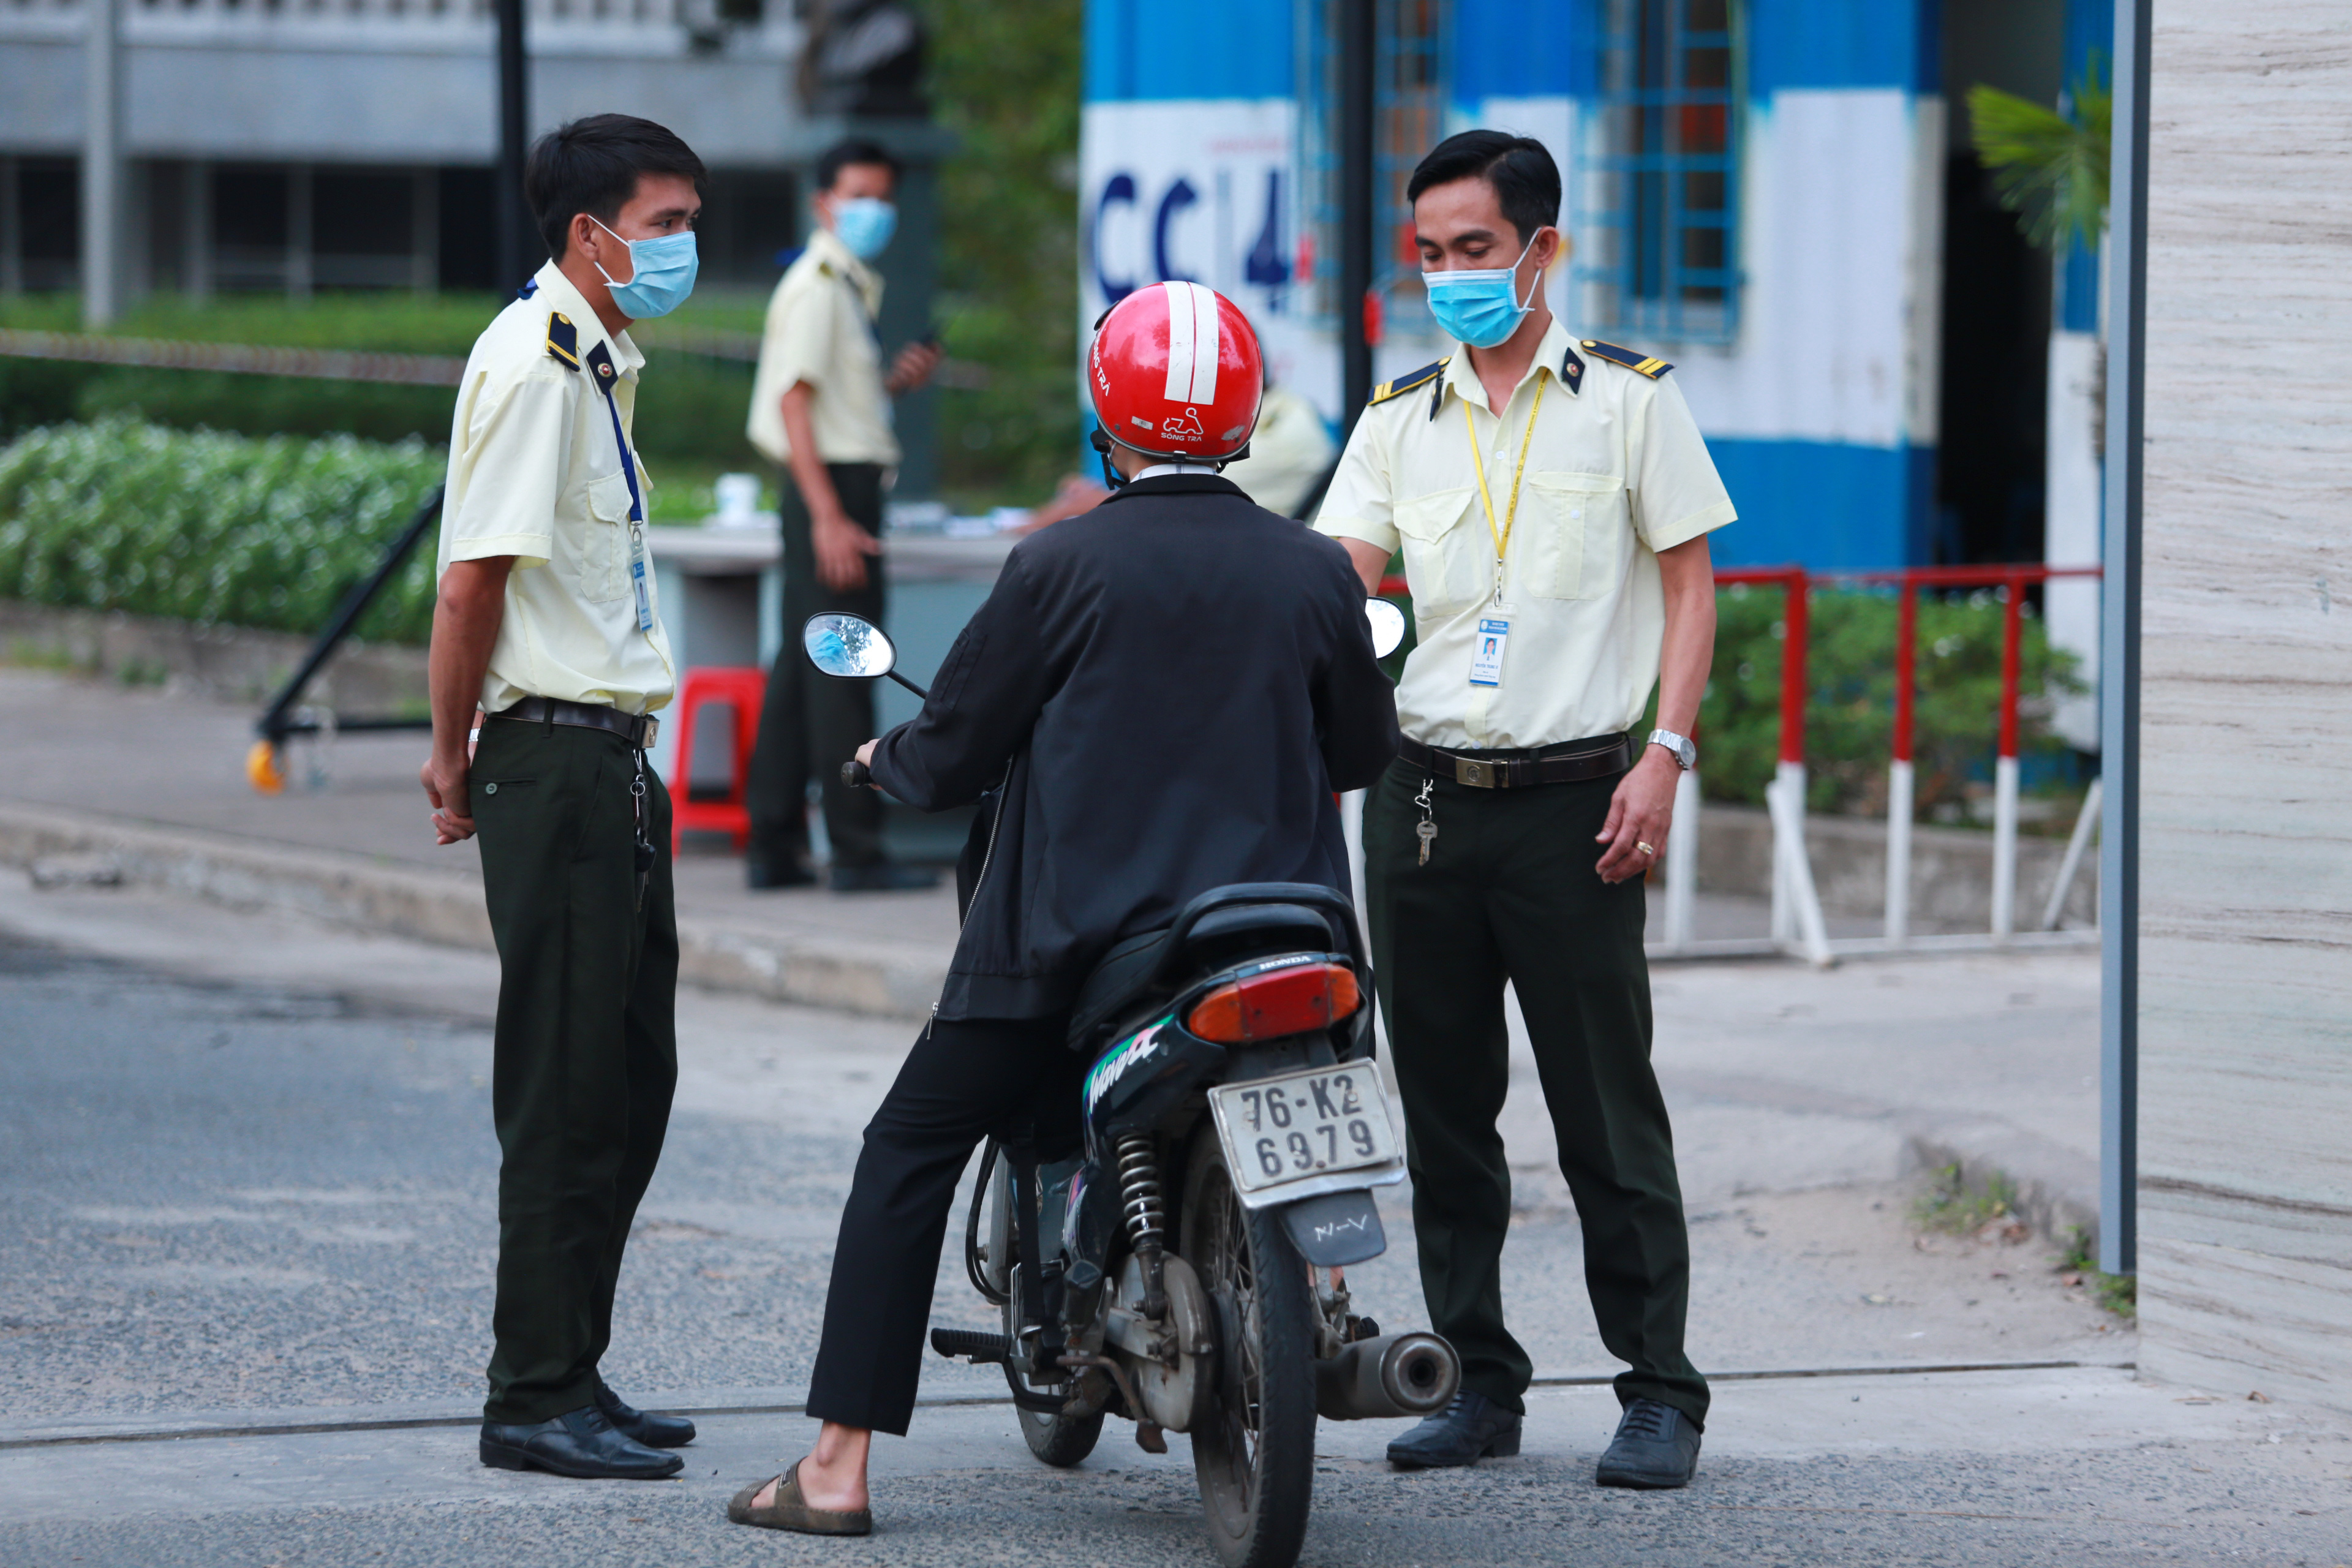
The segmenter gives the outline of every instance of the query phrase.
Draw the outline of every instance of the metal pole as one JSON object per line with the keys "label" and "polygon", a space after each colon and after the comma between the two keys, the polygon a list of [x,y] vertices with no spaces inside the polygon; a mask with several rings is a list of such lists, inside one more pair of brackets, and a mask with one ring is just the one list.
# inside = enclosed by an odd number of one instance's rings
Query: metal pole
{"label": "metal pole", "polygon": [[1339,0],[1340,216],[1338,323],[1342,356],[1341,405],[1349,431],[1369,397],[1373,384],[1372,354],[1365,321],[1372,280],[1375,182],[1374,128],[1375,0]]}
{"label": "metal pole", "polygon": [[2137,1271],[2140,652],[2146,289],[2150,0],[2116,0],[2110,223],[2107,244],[2110,289],[2100,683],[2103,795],[2099,884],[2102,956],[2100,1268],[2114,1274]]}
{"label": "metal pole", "polygon": [[494,204],[500,289],[516,289],[537,267],[537,258],[531,222],[523,192],[523,172],[528,145],[529,121],[524,0],[497,0],[499,139]]}
{"label": "metal pole", "polygon": [[81,163],[80,262],[83,324],[91,330],[112,325],[121,307],[121,258],[122,183],[121,0],[83,0],[86,11],[84,116]]}

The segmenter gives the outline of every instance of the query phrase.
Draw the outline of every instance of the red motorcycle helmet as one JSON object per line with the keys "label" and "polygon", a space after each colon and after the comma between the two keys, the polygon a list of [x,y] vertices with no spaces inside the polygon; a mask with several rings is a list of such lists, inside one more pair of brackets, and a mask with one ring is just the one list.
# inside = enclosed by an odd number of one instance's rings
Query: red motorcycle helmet
{"label": "red motorcycle helmet", "polygon": [[1199,283],[1173,280],[1141,287],[1122,299],[1100,318],[1088,358],[1087,377],[1092,405],[1103,432],[1121,446],[1170,461],[1223,462],[1244,451],[1258,417],[1264,383],[1261,348],[1247,318],[1235,304]]}

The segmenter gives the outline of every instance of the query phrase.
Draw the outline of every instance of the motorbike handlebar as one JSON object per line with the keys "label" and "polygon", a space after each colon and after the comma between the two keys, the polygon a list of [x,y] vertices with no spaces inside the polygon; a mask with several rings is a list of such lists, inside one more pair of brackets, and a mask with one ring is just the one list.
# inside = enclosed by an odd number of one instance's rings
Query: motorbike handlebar
{"label": "motorbike handlebar", "polygon": [[854,788],[873,787],[874,780],[868,765],[854,758],[843,764],[840,775],[845,785]]}

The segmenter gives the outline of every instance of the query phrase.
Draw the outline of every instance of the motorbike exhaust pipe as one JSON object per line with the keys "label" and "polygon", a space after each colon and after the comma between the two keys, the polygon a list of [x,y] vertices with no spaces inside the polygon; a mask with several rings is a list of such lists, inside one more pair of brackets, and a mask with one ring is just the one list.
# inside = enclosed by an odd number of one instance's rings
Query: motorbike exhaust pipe
{"label": "motorbike exhaust pipe", "polygon": [[1443,1337],[1426,1331],[1402,1331],[1347,1344],[1337,1357],[1317,1362],[1317,1405],[1320,1417],[1343,1420],[1426,1415],[1445,1407],[1459,1387],[1461,1370],[1457,1353]]}

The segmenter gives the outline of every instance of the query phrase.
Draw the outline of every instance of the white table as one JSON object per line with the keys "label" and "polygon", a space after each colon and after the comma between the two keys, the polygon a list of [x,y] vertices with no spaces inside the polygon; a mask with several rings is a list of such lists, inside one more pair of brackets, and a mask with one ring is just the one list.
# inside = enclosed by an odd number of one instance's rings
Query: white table
{"label": "white table", "polygon": [[[758,522],[650,527],[646,535],[668,638],[680,673],[696,666],[752,666],[764,669],[788,645],[783,620],[784,573],[776,516],[758,513]],[[900,670],[926,687],[958,634],[989,593],[1017,536],[953,537],[930,533],[886,533],[884,563],[888,595],[884,626],[898,649]],[[698,734],[692,776],[713,784],[727,779],[731,764],[724,726],[712,726]],[[884,731],[913,716],[919,704],[897,682],[877,682],[877,722]],[[674,753],[675,724],[667,724],[652,756],[656,769],[675,790],[681,783]]]}

